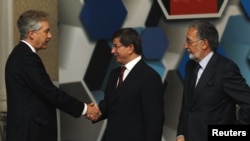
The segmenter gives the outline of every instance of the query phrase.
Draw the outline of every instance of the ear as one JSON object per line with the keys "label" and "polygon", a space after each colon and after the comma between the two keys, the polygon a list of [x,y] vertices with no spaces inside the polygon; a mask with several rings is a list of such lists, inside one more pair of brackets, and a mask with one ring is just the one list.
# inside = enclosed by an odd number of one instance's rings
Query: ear
{"label": "ear", "polygon": [[208,47],[209,49],[209,44],[207,39],[204,39],[202,43],[202,47],[205,51]]}
{"label": "ear", "polygon": [[33,30],[29,30],[28,33],[28,38],[32,40],[33,40],[35,35],[35,31]]}
{"label": "ear", "polygon": [[129,51],[129,55],[130,54],[134,53],[134,46],[135,45],[132,44],[128,45],[127,49],[128,47]]}

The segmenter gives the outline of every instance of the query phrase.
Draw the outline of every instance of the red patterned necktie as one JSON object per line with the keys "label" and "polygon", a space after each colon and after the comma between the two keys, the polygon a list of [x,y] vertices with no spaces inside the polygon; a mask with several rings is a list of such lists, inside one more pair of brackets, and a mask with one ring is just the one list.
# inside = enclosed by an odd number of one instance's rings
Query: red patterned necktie
{"label": "red patterned necktie", "polygon": [[123,81],[123,76],[124,72],[126,69],[126,67],[124,66],[122,66],[120,72],[119,78],[118,82],[117,89],[122,85]]}

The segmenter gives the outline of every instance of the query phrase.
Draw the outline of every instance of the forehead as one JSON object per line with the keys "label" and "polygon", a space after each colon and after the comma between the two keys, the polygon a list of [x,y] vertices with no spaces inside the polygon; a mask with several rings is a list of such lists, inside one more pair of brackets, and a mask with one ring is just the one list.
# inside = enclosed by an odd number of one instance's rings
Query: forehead
{"label": "forehead", "polygon": [[121,38],[117,37],[113,39],[113,43],[120,43],[120,39]]}
{"label": "forehead", "polygon": [[197,38],[197,34],[198,30],[195,28],[191,28],[193,27],[189,28],[188,27],[187,36],[186,34],[187,38]]}
{"label": "forehead", "polygon": [[39,23],[41,23],[41,27],[42,29],[46,29],[49,28],[49,22],[47,20],[43,20]]}

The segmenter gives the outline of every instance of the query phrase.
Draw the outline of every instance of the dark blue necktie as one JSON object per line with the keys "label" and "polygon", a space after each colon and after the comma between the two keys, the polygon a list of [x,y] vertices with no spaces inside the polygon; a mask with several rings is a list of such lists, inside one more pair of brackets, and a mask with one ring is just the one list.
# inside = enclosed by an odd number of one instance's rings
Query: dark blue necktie
{"label": "dark blue necktie", "polygon": [[197,76],[198,72],[201,67],[199,63],[197,63],[194,68],[193,70],[192,79],[192,83],[193,81],[192,86],[192,91],[195,89],[196,85]]}

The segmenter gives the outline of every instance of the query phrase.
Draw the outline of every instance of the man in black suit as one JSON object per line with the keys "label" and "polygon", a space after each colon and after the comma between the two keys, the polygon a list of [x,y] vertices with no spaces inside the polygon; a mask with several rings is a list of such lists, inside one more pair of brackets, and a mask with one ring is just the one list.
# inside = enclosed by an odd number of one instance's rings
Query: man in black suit
{"label": "man in black suit", "polygon": [[111,73],[108,80],[104,98],[99,104],[102,115],[99,120],[107,119],[107,124],[103,138],[104,141],[161,141],[164,120],[163,101],[163,94],[164,90],[162,80],[158,73],[144,62],[141,55],[142,53],[141,40],[137,32],[131,28],[124,28],[115,32],[112,39],[113,41],[113,45],[111,53],[113,54],[117,62],[126,67],[123,77],[123,82],[121,86],[117,88],[120,71],[121,67],[115,68]]}
{"label": "man in black suit", "polygon": [[[216,52],[219,42],[218,31],[211,23],[201,20],[194,20],[189,26],[186,36],[185,48],[189,53],[190,60],[186,63],[186,74],[184,82],[184,88],[182,104],[177,132],[177,141],[208,141],[208,125],[212,125],[217,124],[221,125],[226,124],[250,124],[250,89],[245,80],[242,76],[238,67],[234,62],[224,57]],[[198,70],[197,79],[193,79],[194,69],[196,65],[201,65]],[[240,107],[238,115],[236,113],[236,104]]]}
{"label": "man in black suit", "polygon": [[7,138],[6,136],[7,141],[57,141],[57,131],[56,108],[57,108],[75,117],[79,117],[82,115],[86,115],[96,120],[100,115],[99,108],[92,103],[88,105],[77,100],[55,86],[50,79],[40,58],[36,53],[39,49],[46,49],[48,43],[52,36],[51,36],[49,24],[47,19],[47,15],[45,12],[32,10],[28,10],[20,16],[17,22],[21,40],[11,53],[7,61],[5,71],[5,77],[7,93]]}

